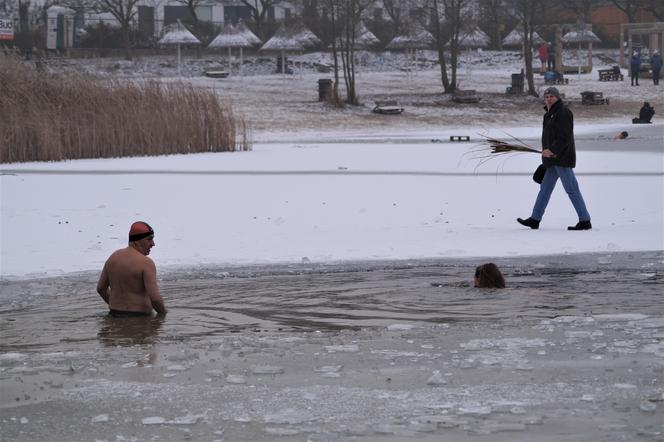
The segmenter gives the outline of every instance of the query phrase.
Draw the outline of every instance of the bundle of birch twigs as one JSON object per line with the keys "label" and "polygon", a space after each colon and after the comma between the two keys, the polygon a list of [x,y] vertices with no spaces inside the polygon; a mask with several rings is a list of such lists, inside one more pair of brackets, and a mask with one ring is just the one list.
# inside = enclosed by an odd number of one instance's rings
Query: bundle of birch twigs
{"label": "bundle of birch twigs", "polygon": [[[524,152],[529,152],[541,154],[541,150],[533,147],[522,140],[507,133],[505,133],[508,137],[506,140],[490,137],[480,134],[484,139],[481,143],[475,146],[469,153],[472,159],[479,160],[478,167],[495,157],[496,155],[513,154]],[[487,151],[487,146],[490,149]]]}

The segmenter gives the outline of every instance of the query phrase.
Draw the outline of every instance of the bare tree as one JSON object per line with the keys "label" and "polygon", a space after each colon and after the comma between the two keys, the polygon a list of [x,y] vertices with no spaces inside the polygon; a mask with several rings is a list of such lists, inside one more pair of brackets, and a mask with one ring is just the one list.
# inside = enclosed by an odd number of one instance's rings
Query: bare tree
{"label": "bare tree", "polygon": [[81,6],[100,12],[106,12],[111,14],[119,23],[121,28],[126,60],[131,60],[132,56],[130,34],[132,24],[138,12],[137,5],[140,0],[91,0],[87,1],[83,0],[76,0]]}
{"label": "bare tree", "polygon": [[445,56],[444,47],[446,41],[443,29],[443,23],[441,17],[443,14],[442,6],[439,0],[432,0],[429,4],[429,10],[430,12],[432,33],[434,36],[439,61],[441,80],[445,93],[449,93],[453,91],[448,77],[446,60]]}
{"label": "bare tree", "polygon": [[263,40],[265,40],[265,24],[267,20],[269,10],[283,1],[284,0],[241,0],[242,4],[248,8],[250,12],[250,16],[258,36]]}
{"label": "bare tree", "polygon": [[533,35],[539,23],[546,15],[545,2],[548,0],[511,0],[513,14],[518,20],[523,30],[524,34],[523,54],[525,65],[525,75],[528,86],[528,95],[538,96],[534,83],[532,62],[533,60]]}
{"label": "bare tree", "polygon": [[653,14],[654,17],[659,21],[664,21],[664,3],[660,0],[648,0],[644,6],[644,9]]}
{"label": "bare tree", "polygon": [[383,0],[383,6],[385,11],[390,18],[392,26],[391,39],[403,32],[405,24],[407,20],[408,8],[412,2],[408,0]]}
{"label": "bare tree", "polygon": [[331,17],[332,27],[334,37],[332,46],[333,52],[335,76],[334,94],[334,98],[337,103],[340,103],[338,92],[339,72],[339,57],[341,60],[341,68],[343,69],[346,92],[346,104],[358,105],[359,101],[356,88],[355,75],[355,40],[358,27],[363,13],[368,6],[374,2],[371,0],[327,0],[327,4],[329,8]]}
{"label": "bare tree", "polygon": [[637,21],[636,17],[638,9],[642,7],[647,6],[648,1],[644,0],[612,0],[612,2],[616,7],[627,15],[629,23],[633,23]]}
{"label": "bare tree", "polygon": [[502,37],[501,32],[504,28],[508,19],[505,9],[505,0],[486,0],[480,2],[479,6],[480,10],[480,25],[484,31],[486,31],[490,38],[491,46],[496,49],[502,49]]}

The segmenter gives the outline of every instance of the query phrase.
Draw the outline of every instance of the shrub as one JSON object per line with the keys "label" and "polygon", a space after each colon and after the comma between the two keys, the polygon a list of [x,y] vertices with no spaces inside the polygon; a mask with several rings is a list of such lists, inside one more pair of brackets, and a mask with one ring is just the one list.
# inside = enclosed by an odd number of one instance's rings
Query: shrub
{"label": "shrub", "polygon": [[36,70],[13,56],[0,57],[0,109],[4,110],[0,124],[0,163],[36,161],[55,161],[73,159],[160,155],[183,153],[249,150],[244,119],[234,114],[231,106],[223,102],[212,90],[198,89],[189,84],[179,82],[166,84],[153,81],[139,82],[101,81],[74,74],[54,76]]}

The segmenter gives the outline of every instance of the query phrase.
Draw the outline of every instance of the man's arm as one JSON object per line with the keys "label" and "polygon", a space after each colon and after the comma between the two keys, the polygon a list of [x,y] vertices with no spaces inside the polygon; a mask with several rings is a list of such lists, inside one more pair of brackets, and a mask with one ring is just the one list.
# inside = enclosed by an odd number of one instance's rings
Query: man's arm
{"label": "man's arm", "polygon": [[144,285],[148,296],[155,311],[160,315],[165,315],[167,312],[164,302],[159,292],[156,275],[156,267],[154,263],[150,258],[146,257],[146,263],[143,275]]}
{"label": "man's arm", "polygon": [[107,265],[105,264],[99,278],[97,286],[97,292],[107,304],[109,304],[110,296],[110,283],[107,269]]}

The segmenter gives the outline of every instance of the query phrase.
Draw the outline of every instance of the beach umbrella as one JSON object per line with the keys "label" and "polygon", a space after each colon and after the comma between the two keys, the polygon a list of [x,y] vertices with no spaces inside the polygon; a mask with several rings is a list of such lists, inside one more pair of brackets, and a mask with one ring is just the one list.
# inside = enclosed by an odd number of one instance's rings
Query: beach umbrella
{"label": "beach umbrella", "polygon": [[[508,46],[506,47],[515,46],[522,46],[524,39],[523,30],[516,28],[510,32],[502,41],[503,46]],[[538,45],[545,42],[540,36],[537,32],[533,32],[533,43]]]}
{"label": "beach umbrella", "polygon": [[158,42],[159,45],[177,45],[178,69],[178,73],[180,73],[181,65],[181,56],[180,45],[185,44],[200,44],[200,42],[178,19],[177,22],[165,28],[166,31],[162,37]]}
{"label": "beach umbrella", "polygon": [[458,43],[459,47],[466,48],[475,48],[482,47],[480,48],[488,47],[490,40],[488,36],[485,32],[480,29],[476,29],[468,33],[463,34],[459,39]]}
{"label": "beach umbrella", "polygon": [[304,51],[305,46],[300,39],[300,36],[294,35],[292,30],[282,24],[275,33],[259,50],[262,51],[280,51],[282,63],[281,64],[282,74],[285,74],[285,67],[286,63],[285,56],[286,51]]}
{"label": "beach umbrella", "polygon": [[263,43],[261,39],[253,33],[243,20],[239,20],[236,26],[235,26],[239,31],[253,46],[257,46]]}
{"label": "beach umbrella", "polygon": [[374,46],[380,43],[380,41],[366,26],[363,21],[360,21],[356,30],[355,35],[355,44],[357,48],[364,49]]}
{"label": "beach umbrella", "polygon": [[302,43],[305,49],[312,48],[318,46],[322,44],[321,40],[300,20],[296,20],[289,25],[287,29],[291,36]]}
{"label": "beach umbrella", "polygon": [[602,41],[590,30],[584,30],[579,31],[571,31],[565,34],[561,39],[562,42],[567,43],[598,43]]}
{"label": "beach umbrella", "polygon": [[408,50],[423,49],[429,48],[433,44],[435,40],[432,34],[425,30],[411,30],[406,33],[396,36],[386,45],[386,49],[404,49]]}
{"label": "beach umbrella", "polygon": [[240,70],[242,70],[243,58],[243,48],[251,47],[254,45],[253,40],[249,35],[250,34],[257,39],[257,38],[249,29],[243,30],[228,23],[208,46],[208,48],[228,48],[229,70],[230,71],[232,52],[232,48],[240,48]]}
{"label": "beach umbrella", "polygon": [[581,63],[579,54],[581,50],[581,45],[585,43],[588,44],[588,60],[589,68],[592,69],[592,44],[597,43],[602,41],[590,30],[585,28],[585,23],[578,23],[579,30],[567,32],[560,40],[564,43],[578,43],[577,56],[579,60],[578,72],[580,77],[581,71]]}

